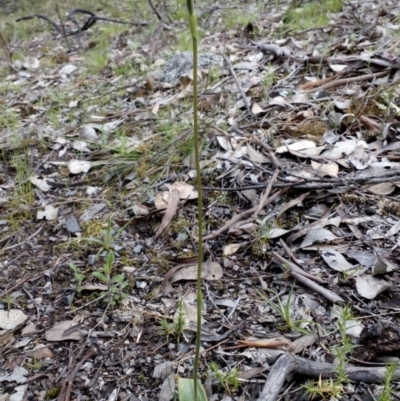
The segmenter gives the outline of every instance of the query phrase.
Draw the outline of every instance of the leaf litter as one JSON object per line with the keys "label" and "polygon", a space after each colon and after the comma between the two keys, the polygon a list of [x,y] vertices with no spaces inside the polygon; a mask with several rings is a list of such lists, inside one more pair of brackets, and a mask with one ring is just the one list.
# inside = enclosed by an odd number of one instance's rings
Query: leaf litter
{"label": "leaf litter", "polygon": [[[336,323],[341,313],[328,314],[332,307],[351,306],[355,318],[346,320],[346,332],[354,344],[364,344],[357,359],[384,358],[390,346],[369,339],[377,331],[394,343],[398,325],[396,297],[400,260],[399,75],[398,7],[395,1],[383,1],[373,4],[350,1],[328,14],[322,26],[290,26],[291,19],[306,13],[307,5],[286,2],[219,6],[197,5],[202,33],[199,107],[202,135],[202,179],[205,195],[206,260],[203,264],[204,306],[202,326],[203,374],[210,376],[206,388],[209,399],[277,399],[280,392],[291,391],[290,399],[303,399],[305,388],[290,389],[290,380],[303,385],[308,378],[320,378],[323,362],[332,370],[334,359],[329,349],[341,344]],[[35,34],[18,41],[16,36],[5,36],[2,46],[6,57],[1,60],[2,116],[0,175],[1,334],[0,343],[2,394],[19,399],[30,396],[62,400],[89,397],[115,399],[174,399],[176,389],[175,375],[190,378],[193,370],[194,322],[197,306],[193,300],[198,235],[191,134],[192,56],[179,42],[188,36],[186,25],[170,6],[140,2],[144,25],[110,29],[106,20],[67,38],[47,25],[35,25],[33,20],[18,21],[15,26],[34,29]],[[209,370],[211,361],[227,369],[237,366],[241,379],[239,389],[225,395]],[[308,370],[298,370],[287,383],[269,387],[282,358],[296,355],[294,364],[310,364]],[[351,399],[351,393],[365,400],[378,388],[365,377],[346,387],[341,399]],[[124,2],[100,13],[127,17]],[[9,18],[22,17],[8,4],[1,4]],[[184,322],[183,336],[173,336],[181,314]],[[269,301],[282,306],[281,313],[257,293],[261,289]],[[105,302],[107,292],[113,294],[115,305]],[[167,336],[161,326],[165,319],[171,328]],[[77,28],[68,18],[67,33]],[[104,279],[101,284],[92,275],[97,271]],[[97,39],[107,37],[106,49]],[[155,25],[161,22],[156,32],[145,27]],[[165,364],[165,374],[155,373]]]}

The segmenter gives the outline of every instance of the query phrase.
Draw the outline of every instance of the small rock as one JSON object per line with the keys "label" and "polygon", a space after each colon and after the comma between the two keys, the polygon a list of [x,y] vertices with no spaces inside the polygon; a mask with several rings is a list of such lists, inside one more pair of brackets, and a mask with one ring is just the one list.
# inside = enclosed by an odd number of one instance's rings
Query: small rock
{"label": "small rock", "polygon": [[83,232],[78,222],[77,218],[73,217],[73,218],[67,220],[66,223],[66,227],[68,231],[72,234]]}
{"label": "small rock", "polygon": [[[193,67],[193,52],[184,52],[175,55],[167,62],[164,68],[162,81],[175,85],[179,82],[179,78],[190,71]],[[198,65],[199,69],[204,69],[209,67],[213,65],[219,66],[223,66],[223,60],[222,56],[213,53],[198,54]]]}

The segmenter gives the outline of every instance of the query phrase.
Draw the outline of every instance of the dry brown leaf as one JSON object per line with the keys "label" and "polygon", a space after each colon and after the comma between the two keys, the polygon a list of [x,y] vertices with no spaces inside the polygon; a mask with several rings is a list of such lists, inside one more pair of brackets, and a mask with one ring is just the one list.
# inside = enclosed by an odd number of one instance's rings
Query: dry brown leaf
{"label": "dry brown leaf", "polygon": [[168,206],[161,223],[157,230],[156,234],[155,235],[155,239],[159,236],[168,225],[177,212],[180,199],[180,194],[179,190],[175,189],[172,189],[170,194]]}

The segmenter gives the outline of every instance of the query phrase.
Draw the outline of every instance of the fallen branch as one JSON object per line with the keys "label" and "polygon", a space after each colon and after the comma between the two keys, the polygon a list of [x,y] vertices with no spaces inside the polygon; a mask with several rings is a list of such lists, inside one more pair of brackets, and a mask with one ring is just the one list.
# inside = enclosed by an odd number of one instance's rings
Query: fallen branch
{"label": "fallen branch", "polygon": [[[337,367],[333,364],[310,361],[304,358],[299,357],[289,353],[285,353],[275,363],[271,369],[268,378],[260,395],[256,401],[276,401],[286,378],[291,374],[295,374],[310,377],[316,379],[328,379],[335,378]],[[353,382],[376,383],[383,383],[387,374],[387,367],[359,367],[352,365],[347,365],[345,368],[348,378]],[[400,369],[396,369],[391,380],[396,381],[400,380]]]}
{"label": "fallen branch", "polygon": [[[63,27],[58,24],[44,14],[35,14],[26,16],[16,19],[16,23],[17,22],[28,20],[36,18],[42,19],[50,23],[57,32],[64,36],[70,36],[74,35],[79,34],[83,31],[88,30],[92,26],[98,21],[112,22],[114,23],[125,24],[133,26],[146,26],[149,24],[146,22],[129,22],[108,18],[102,17],[97,15],[93,12],[88,10],[82,9],[77,8],[69,12],[67,18],[73,22],[74,24],[78,26],[77,30],[64,33]],[[73,15],[77,13],[88,14],[89,16],[87,20],[86,20],[81,28],[78,23],[74,18]]]}
{"label": "fallen branch", "polygon": [[275,252],[272,252],[273,257],[283,264],[288,266],[289,268],[290,275],[294,278],[299,282],[318,293],[328,300],[333,303],[340,302],[338,303],[345,302],[344,299],[335,293],[321,286],[313,281],[314,277],[305,272],[297,266],[285,259]]}
{"label": "fallen branch", "polygon": [[[234,216],[232,219],[217,230],[203,237],[203,241],[204,241],[216,238],[219,235],[226,231],[234,224],[242,220],[246,216],[256,212],[259,206],[259,205],[254,207]],[[286,192],[286,189],[283,189],[276,192],[267,199],[266,199],[264,203],[264,207],[271,203],[285,192]],[[250,221],[254,220],[251,217]]]}

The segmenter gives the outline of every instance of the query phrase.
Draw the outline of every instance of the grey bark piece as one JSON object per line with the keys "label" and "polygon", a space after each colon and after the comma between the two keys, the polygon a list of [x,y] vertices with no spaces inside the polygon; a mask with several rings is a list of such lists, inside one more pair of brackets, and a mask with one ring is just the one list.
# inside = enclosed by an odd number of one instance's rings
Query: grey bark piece
{"label": "grey bark piece", "polygon": [[74,234],[82,231],[77,219],[74,217],[72,218],[67,220],[66,223],[66,227],[68,231],[72,234]]}
{"label": "grey bark piece", "polygon": [[[164,68],[163,77],[162,81],[175,85],[179,82],[179,78],[183,75],[189,72],[193,67],[193,52],[183,52],[175,55],[167,62]],[[222,56],[212,53],[198,54],[198,69],[207,68],[211,66],[223,66],[223,60]]]}
{"label": "grey bark piece", "polygon": [[81,222],[85,222],[90,220],[99,212],[106,207],[106,203],[100,203],[92,206],[88,209],[80,216],[79,221]]}

